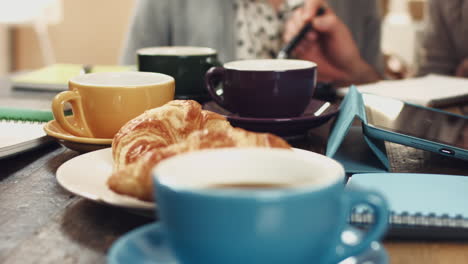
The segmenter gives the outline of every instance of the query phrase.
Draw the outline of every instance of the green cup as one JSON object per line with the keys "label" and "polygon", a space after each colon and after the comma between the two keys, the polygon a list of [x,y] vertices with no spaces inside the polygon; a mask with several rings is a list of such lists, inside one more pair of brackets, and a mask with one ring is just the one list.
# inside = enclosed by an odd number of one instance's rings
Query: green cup
{"label": "green cup", "polygon": [[211,48],[201,47],[175,46],[166,47],[148,47],[137,50],[138,66],[138,70],[146,72],[154,72],[166,74],[172,76],[175,80],[176,87],[175,92],[175,99],[191,99],[203,103],[211,99],[205,86],[205,73],[212,67],[221,65],[217,58],[217,51]]}

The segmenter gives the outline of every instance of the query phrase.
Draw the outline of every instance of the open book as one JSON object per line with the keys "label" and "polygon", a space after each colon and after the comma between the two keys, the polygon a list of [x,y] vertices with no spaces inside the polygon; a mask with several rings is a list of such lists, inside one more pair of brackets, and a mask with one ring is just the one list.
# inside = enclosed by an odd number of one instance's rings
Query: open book
{"label": "open book", "polygon": [[0,108],[0,158],[4,158],[13,155],[38,147],[47,143],[53,142],[51,138],[47,136],[43,129],[44,123],[54,118],[50,111],[42,111],[21,109],[5,108]]}
{"label": "open book", "polygon": [[[358,88],[359,92],[364,93],[369,93],[387,97],[391,97],[397,99],[407,102],[420,105],[434,107],[440,107],[468,102],[468,79],[431,74],[424,77],[414,78],[402,80],[387,80],[365,85],[360,85]],[[342,89],[338,89],[337,93],[339,96],[343,96],[348,92],[349,88],[344,88]]]}

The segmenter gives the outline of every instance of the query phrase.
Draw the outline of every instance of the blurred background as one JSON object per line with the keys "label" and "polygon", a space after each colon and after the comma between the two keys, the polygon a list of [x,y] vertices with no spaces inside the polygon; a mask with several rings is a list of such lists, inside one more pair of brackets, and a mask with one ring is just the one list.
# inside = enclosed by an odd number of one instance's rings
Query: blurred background
{"label": "blurred background", "polygon": [[[36,69],[54,63],[63,63],[117,65],[135,0],[14,0],[0,0],[0,76],[13,72]],[[425,0],[381,0],[383,21],[382,26],[382,50],[386,56],[387,75],[391,78],[403,78],[411,75],[415,65],[420,34],[424,26]]]}

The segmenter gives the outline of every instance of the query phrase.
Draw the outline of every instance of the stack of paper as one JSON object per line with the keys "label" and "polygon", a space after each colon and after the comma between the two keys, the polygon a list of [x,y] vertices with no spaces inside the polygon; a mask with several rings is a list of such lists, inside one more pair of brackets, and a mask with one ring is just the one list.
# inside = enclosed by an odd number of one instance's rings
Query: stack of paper
{"label": "stack of paper", "polygon": [[[467,102],[468,102],[468,79],[444,76],[440,75],[428,75],[424,77],[401,80],[387,80],[365,85],[359,85],[358,90],[362,93],[369,93],[381,96],[390,97],[407,102],[426,106],[439,107]],[[341,89],[338,89],[338,95],[343,96],[348,92],[348,88]]]}

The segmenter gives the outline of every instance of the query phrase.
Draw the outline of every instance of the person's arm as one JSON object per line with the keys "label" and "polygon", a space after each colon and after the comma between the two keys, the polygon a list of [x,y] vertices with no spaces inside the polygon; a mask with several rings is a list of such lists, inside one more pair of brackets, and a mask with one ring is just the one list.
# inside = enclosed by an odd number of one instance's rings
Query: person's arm
{"label": "person's arm", "polygon": [[450,37],[449,31],[451,30],[444,17],[444,5],[449,2],[444,1],[430,0],[428,3],[428,14],[421,51],[419,55],[419,62],[418,75],[424,75],[430,73],[436,73],[450,75],[454,75],[458,62],[455,52],[455,47]]}
{"label": "person's arm", "polygon": [[153,46],[165,46],[170,45],[170,34],[169,19],[170,15],[169,10],[169,4],[171,0],[138,0],[136,2],[134,11],[124,45],[124,46],[120,61],[123,64],[136,64],[136,51],[141,48]]}
{"label": "person's arm", "polygon": [[284,36],[284,41],[289,41],[307,23],[312,22],[316,31],[308,33],[305,38],[294,51],[295,58],[313,61],[317,63],[319,68],[318,80],[324,82],[331,82],[338,86],[348,85],[353,83],[357,84],[378,81],[380,77],[376,70],[363,59],[349,30],[346,26],[329,7],[324,15],[316,17],[317,9],[321,6],[327,5],[324,0],[306,0],[303,7],[295,11],[290,20],[286,24]]}

